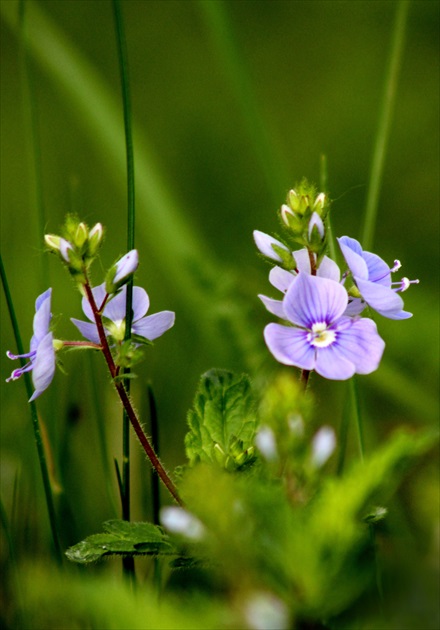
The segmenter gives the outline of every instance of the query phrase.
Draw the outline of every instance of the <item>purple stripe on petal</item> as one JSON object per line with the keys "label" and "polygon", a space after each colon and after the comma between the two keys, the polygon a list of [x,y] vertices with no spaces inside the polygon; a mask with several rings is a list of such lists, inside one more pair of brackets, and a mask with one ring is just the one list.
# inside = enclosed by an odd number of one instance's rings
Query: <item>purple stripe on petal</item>
{"label": "purple stripe on petal", "polygon": [[364,300],[368,305],[382,315],[392,319],[399,319],[402,312],[403,304],[402,298],[395,292],[392,289],[379,284],[363,280],[357,280],[357,284],[358,288],[361,293]]}
{"label": "purple stripe on petal", "polygon": [[284,310],[289,320],[295,324],[310,329],[314,323],[320,323],[324,322],[329,324],[341,316],[348,304],[348,296],[344,286],[332,280],[300,273],[297,279],[289,289],[283,301]]}
{"label": "purple stripe on petal", "polygon": [[303,369],[312,370],[314,366],[315,349],[310,344],[307,340],[307,331],[272,323],[266,326],[264,330],[264,337],[269,350],[278,361],[287,365],[292,365]]}
{"label": "purple stripe on petal", "polygon": [[377,369],[381,360],[385,346],[384,342],[377,332],[376,324],[371,319],[363,318],[354,322],[349,329],[338,332],[337,340],[334,345],[337,347],[338,355],[350,361],[355,365],[356,373],[363,374],[369,374]]}
{"label": "purple stripe on petal", "polygon": [[146,338],[146,339],[153,340],[159,337],[174,325],[175,317],[175,313],[170,311],[164,311],[148,316],[139,320],[133,324],[132,329],[133,333]]}

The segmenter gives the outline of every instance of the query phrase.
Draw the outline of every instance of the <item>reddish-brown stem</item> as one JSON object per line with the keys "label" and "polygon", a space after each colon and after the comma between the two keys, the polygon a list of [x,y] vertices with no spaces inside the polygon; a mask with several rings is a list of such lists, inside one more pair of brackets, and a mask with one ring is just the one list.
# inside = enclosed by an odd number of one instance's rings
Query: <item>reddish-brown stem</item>
{"label": "reddish-brown stem", "polygon": [[[151,464],[170,493],[179,505],[184,506],[172,481],[162,465],[143,430],[132,405],[129,397],[122,382],[114,380],[114,384],[120,399],[126,411],[133,428]],[[98,309],[89,282],[84,285],[88,300],[93,312],[102,348],[101,348],[108,366],[112,379],[118,376],[119,370],[114,361],[107,339],[102,321],[101,313]]]}

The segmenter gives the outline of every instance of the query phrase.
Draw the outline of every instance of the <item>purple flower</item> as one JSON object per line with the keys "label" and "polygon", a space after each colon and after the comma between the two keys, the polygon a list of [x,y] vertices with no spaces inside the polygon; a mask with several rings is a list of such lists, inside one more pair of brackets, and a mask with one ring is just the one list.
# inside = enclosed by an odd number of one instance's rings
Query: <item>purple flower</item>
{"label": "purple flower", "polygon": [[20,378],[25,372],[32,371],[32,380],[34,385],[35,391],[29,401],[30,402],[36,399],[50,384],[53,378],[55,370],[55,350],[53,344],[53,334],[49,330],[49,326],[51,319],[51,295],[52,289],[50,288],[39,296],[36,301],[36,311],[33,321],[33,335],[30,344],[30,352],[22,355],[15,355],[8,351],[7,354],[8,358],[13,359],[25,358],[30,359],[26,365],[13,371],[7,382]]}
{"label": "purple flower", "polygon": [[[149,297],[143,288],[135,286],[133,290],[133,298],[132,305],[133,311],[132,334],[138,335],[151,341],[159,337],[174,325],[175,313],[170,311],[164,311],[145,317],[149,307]],[[111,336],[115,341],[122,341],[125,336],[126,292],[126,285],[111,300],[106,303],[103,313],[103,321],[106,334]],[[99,334],[95,323],[91,323],[71,318],[71,320],[85,338],[95,343],[100,344]],[[91,289],[98,309],[106,297],[105,283]],[[90,321],[94,322],[94,317],[92,309],[87,299],[83,297],[82,308],[84,313]]]}
{"label": "purple flower", "polygon": [[347,314],[355,315],[361,312],[367,305],[385,317],[397,320],[409,318],[413,314],[403,310],[403,300],[397,293],[405,290],[413,283],[418,283],[418,280],[410,281],[405,277],[399,282],[391,282],[391,273],[400,268],[400,263],[396,260],[392,269],[376,254],[364,251],[358,241],[346,236],[337,239],[341,250],[362,298],[353,297],[350,302]]}
{"label": "purple flower", "polygon": [[[311,275],[309,252],[304,248],[292,253],[296,264],[296,270],[288,271],[277,266],[273,267],[269,274],[269,280],[272,285],[279,290],[285,293],[298,275],[298,271]],[[317,271],[318,276],[339,282],[340,278],[340,270],[336,263],[326,256],[324,256]],[[268,311],[282,319],[286,319],[283,308],[283,301],[270,298],[260,294],[259,297]],[[316,261],[316,254],[313,255]]]}
{"label": "purple flower", "polygon": [[283,301],[283,308],[285,316],[294,326],[288,326],[272,323],[266,326],[264,333],[266,343],[273,356],[281,363],[298,367],[305,370],[314,370],[327,379],[345,380],[351,377],[354,373],[367,374],[378,368],[385,345],[378,333],[375,323],[371,319],[365,318],[361,319],[344,316],[348,301],[348,294],[342,285],[330,279],[299,273],[297,278],[288,289]]}

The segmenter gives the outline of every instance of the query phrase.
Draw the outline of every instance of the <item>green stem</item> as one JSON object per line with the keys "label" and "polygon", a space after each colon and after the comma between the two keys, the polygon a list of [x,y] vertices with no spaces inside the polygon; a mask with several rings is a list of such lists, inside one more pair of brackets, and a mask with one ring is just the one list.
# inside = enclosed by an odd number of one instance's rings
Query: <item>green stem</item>
{"label": "green stem", "polygon": [[[61,566],[63,557],[59,539],[55,507],[48,469],[39,419],[35,402],[30,402],[30,408],[31,418],[33,427],[34,435],[43,483],[46,503],[50,525],[55,556],[57,561]],[[24,354],[24,350],[13,303],[1,255],[0,253],[0,272],[11,323],[16,343],[18,354]],[[33,389],[29,372],[25,372],[23,375],[28,398],[32,398]],[[23,368],[25,362],[23,359],[19,359]]]}
{"label": "green stem", "polygon": [[361,412],[360,407],[359,395],[357,383],[355,375],[349,382],[351,402],[352,404],[352,411],[354,418],[357,431],[359,451],[360,458],[362,462],[364,461],[365,451],[364,434],[363,429]]}
{"label": "green stem", "polygon": [[409,7],[409,0],[400,0],[397,6],[391,46],[391,51],[386,74],[379,121],[371,167],[365,217],[361,240],[365,249],[370,250],[372,245],[375,227],[380,189],[383,175],[387,146],[390,135],[393,109],[396,98],[398,77],[403,55],[405,34]]}
{"label": "green stem", "polygon": [[[126,153],[127,183],[127,251],[131,251],[134,247],[135,220],[134,158],[131,119],[131,106],[126,43],[122,14],[119,0],[113,0],[113,6],[120,73],[123,105]],[[122,426],[123,444],[122,487],[122,516],[124,520],[130,521],[130,447],[129,418],[124,408]],[[126,316],[125,341],[131,338],[133,286],[133,278],[127,283],[126,302]],[[134,573],[134,558],[123,558],[123,565],[126,573]],[[124,382],[125,390],[130,394],[130,381],[127,377]],[[130,369],[125,369],[124,373],[129,373]]]}

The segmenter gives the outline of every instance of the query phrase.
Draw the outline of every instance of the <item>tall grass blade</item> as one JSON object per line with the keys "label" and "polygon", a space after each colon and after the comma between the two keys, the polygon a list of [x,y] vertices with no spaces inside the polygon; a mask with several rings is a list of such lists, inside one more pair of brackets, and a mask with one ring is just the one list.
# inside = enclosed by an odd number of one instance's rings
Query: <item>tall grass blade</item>
{"label": "tall grass blade", "polygon": [[266,180],[267,189],[271,194],[274,204],[278,204],[288,185],[288,178],[284,170],[284,162],[277,154],[273,143],[270,138],[267,122],[263,118],[254,89],[250,72],[241,53],[225,4],[222,0],[213,1],[199,0],[198,5],[211,35],[213,43],[224,71],[229,79],[236,96],[237,101],[241,111],[243,122]]}
{"label": "tall grass blade", "polygon": [[407,20],[409,8],[409,0],[400,0],[397,6],[391,45],[391,51],[386,72],[383,96],[381,105],[379,122],[372,161],[370,175],[365,216],[361,239],[364,248],[369,251],[373,244],[379,197],[385,162],[386,152],[391,130],[392,118],[397,91],[398,77],[403,55]]}
{"label": "tall grass blade", "polygon": [[[116,35],[117,48],[120,72],[123,106],[126,153],[127,195],[127,251],[133,250],[135,241],[135,187],[131,105],[126,43],[123,19],[119,0],[113,0],[113,7]],[[130,520],[130,424],[127,412],[123,410],[122,434],[123,438],[122,493],[122,515],[124,520]],[[125,341],[131,338],[133,286],[133,278],[127,283],[126,302],[126,316]],[[123,558],[123,566],[125,574],[133,574],[134,568],[134,558]],[[130,381],[128,377],[124,382],[125,390],[130,394]],[[130,369],[126,369],[124,373],[129,373]]]}

